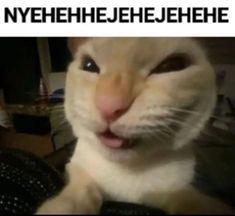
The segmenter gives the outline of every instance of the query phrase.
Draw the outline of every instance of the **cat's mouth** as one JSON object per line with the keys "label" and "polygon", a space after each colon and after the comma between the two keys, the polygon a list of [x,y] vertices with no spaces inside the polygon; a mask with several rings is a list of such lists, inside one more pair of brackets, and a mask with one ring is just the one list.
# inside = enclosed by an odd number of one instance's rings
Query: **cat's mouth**
{"label": "cat's mouth", "polygon": [[98,134],[97,136],[101,142],[101,143],[110,148],[115,149],[129,149],[135,146],[133,140],[127,138],[121,137],[115,134],[111,131],[108,128],[107,130],[103,132]]}

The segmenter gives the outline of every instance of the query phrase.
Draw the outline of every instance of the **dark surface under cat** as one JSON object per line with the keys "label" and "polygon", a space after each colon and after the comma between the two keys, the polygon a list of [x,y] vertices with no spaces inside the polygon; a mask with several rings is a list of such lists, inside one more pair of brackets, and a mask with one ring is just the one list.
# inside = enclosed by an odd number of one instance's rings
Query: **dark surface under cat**
{"label": "dark surface under cat", "polygon": [[[60,173],[50,167],[42,160],[31,154],[26,154],[20,151],[6,150],[0,150],[1,158],[0,165],[2,166],[0,178],[1,184],[5,186],[1,188],[0,213],[15,213],[11,211],[26,213],[34,212],[40,202],[58,192],[63,187],[63,170],[65,164],[68,160],[73,150],[75,144],[73,143],[56,152],[56,153],[46,158],[47,162],[58,169]],[[235,152],[234,137],[221,131],[214,129],[212,133],[210,130],[210,136],[205,136],[200,139],[196,149],[195,149],[199,166],[196,167],[196,175],[194,183],[197,187],[209,194],[219,197],[231,205],[235,207],[235,180],[234,173],[235,161],[234,156]],[[147,208],[143,206],[127,203],[122,203],[108,202],[103,205],[101,212],[107,215],[140,215],[145,214],[149,215],[156,214],[162,214],[163,212],[155,209]],[[15,177],[20,174],[20,178],[15,178]],[[11,190],[14,186],[15,190]],[[12,204],[14,208],[10,208]]]}
{"label": "dark surface under cat", "polygon": [[[17,150],[0,149],[0,182],[1,186],[0,191],[0,215],[9,214],[33,214],[41,203],[41,202],[56,194],[63,188],[64,180],[60,174],[41,159],[32,154]],[[102,206],[100,213],[103,215],[153,215],[164,214],[164,211],[130,203],[116,202],[105,202]]]}

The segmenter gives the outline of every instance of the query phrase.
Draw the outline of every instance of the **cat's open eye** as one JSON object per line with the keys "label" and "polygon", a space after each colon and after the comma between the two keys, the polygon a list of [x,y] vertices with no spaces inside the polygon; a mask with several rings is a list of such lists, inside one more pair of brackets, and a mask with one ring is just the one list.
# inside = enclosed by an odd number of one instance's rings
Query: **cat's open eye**
{"label": "cat's open eye", "polygon": [[84,57],[82,61],[81,68],[82,70],[94,73],[99,73],[100,71],[100,70],[96,63],[92,58],[88,56],[84,56]]}
{"label": "cat's open eye", "polygon": [[184,69],[188,67],[191,63],[188,57],[182,54],[175,54],[168,57],[164,60],[151,71],[151,74],[166,73],[166,72],[179,71]]}

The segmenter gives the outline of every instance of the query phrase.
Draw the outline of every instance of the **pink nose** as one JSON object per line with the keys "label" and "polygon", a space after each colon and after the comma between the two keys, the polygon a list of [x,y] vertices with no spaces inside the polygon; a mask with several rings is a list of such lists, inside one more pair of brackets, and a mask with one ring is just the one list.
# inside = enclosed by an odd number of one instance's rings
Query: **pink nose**
{"label": "pink nose", "polygon": [[110,122],[115,120],[125,113],[128,108],[129,108],[130,104],[130,102],[126,99],[125,98],[120,96],[121,95],[114,96],[116,95],[102,94],[101,95],[97,95],[96,100],[96,105],[101,114],[106,121]]}

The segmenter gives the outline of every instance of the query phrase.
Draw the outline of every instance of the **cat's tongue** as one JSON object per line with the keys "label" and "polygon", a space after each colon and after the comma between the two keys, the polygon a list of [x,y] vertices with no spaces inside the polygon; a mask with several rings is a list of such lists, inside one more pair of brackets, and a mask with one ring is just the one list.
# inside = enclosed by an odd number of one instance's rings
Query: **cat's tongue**
{"label": "cat's tongue", "polygon": [[116,149],[124,147],[128,142],[129,144],[129,141],[127,139],[119,137],[113,133],[109,130],[108,130],[104,132],[100,134],[99,133],[99,138],[102,143],[107,146],[111,148],[115,148]]}

